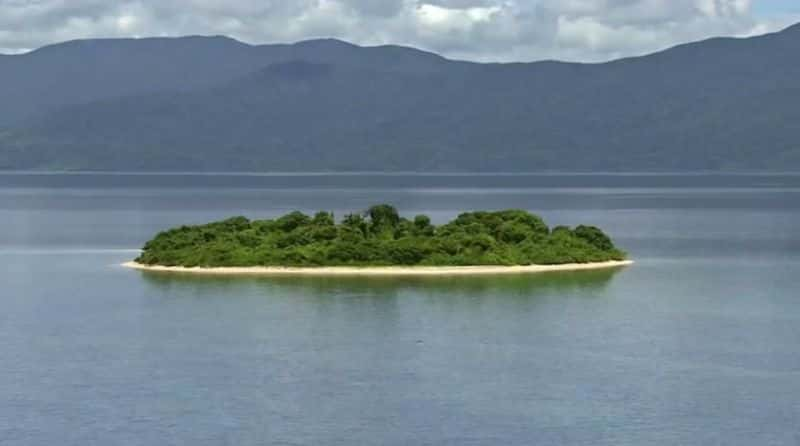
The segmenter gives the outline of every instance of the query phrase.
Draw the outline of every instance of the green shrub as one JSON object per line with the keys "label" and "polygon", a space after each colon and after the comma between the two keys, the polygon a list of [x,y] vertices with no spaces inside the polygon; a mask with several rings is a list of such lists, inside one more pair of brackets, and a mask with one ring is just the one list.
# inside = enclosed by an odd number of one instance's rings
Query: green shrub
{"label": "green shrub", "polygon": [[295,211],[276,220],[277,225],[276,225],[278,229],[284,232],[290,232],[301,226],[304,226],[310,223],[311,218],[304,214],[298,211]]}
{"label": "green shrub", "polygon": [[424,215],[415,216],[413,221],[401,218],[393,206],[380,205],[369,208],[363,215],[349,214],[337,225],[331,212],[318,212],[312,217],[294,211],[275,220],[250,221],[244,217],[237,217],[205,225],[183,226],[160,233],[146,243],[138,261],[145,264],[196,266],[235,266],[274,265],[297,266],[347,265],[367,266],[372,265],[510,265],[580,263],[624,259],[625,253],[617,249],[609,237],[594,226],[578,226],[574,231],[563,225],[550,230],[540,218],[521,210],[463,213],[449,223],[437,227]]}
{"label": "green shrub", "polygon": [[610,250],[614,249],[614,245],[610,238],[601,230],[597,227],[580,225],[574,231],[575,236],[587,242],[593,246],[601,250]]}

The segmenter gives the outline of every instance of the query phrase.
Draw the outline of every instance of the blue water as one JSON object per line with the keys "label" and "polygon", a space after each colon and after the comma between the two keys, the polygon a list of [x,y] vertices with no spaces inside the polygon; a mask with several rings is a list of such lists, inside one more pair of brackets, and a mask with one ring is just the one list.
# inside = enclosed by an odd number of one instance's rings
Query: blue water
{"label": "blue water", "polygon": [[[14,445],[652,445],[797,445],[800,439],[800,297],[796,290],[800,269],[800,175],[248,175],[0,174],[0,445]],[[140,273],[120,268],[155,231],[179,224],[200,222],[241,214],[256,218],[275,216],[291,210],[333,210],[339,216],[379,202],[392,202],[405,214],[427,213],[440,223],[467,209],[525,208],[540,214],[551,224],[594,223],[608,230],[638,263],[623,270],[496,278],[356,279],[201,278]]]}

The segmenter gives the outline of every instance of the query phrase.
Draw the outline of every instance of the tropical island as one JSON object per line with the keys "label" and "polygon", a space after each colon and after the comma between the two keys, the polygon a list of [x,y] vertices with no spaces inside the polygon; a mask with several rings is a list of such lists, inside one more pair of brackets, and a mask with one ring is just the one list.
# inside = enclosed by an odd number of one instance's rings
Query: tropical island
{"label": "tropical island", "polygon": [[549,228],[541,218],[524,210],[484,211],[463,213],[448,223],[436,227],[428,216],[418,215],[410,219],[401,217],[393,206],[382,204],[371,207],[363,213],[349,214],[337,223],[333,213],[323,211],[311,216],[296,211],[273,220],[250,220],[242,216],[203,225],[183,226],[162,232],[146,243],[140,256],[125,266],[148,270],[225,273],[317,273],[436,274],[526,272],[603,268],[629,264],[626,253],[617,248],[609,237],[597,227],[582,225],[572,228],[561,226]]}

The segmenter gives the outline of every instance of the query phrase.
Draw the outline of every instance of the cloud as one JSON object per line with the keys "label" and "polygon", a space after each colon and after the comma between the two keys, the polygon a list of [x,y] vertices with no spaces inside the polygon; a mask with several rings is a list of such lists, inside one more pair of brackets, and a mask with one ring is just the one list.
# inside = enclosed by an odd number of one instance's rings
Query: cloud
{"label": "cloud", "polygon": [[391,43],[409,45],[437,52],[449,57],[483,61],[495,61],[555,59],[579,61],[599,61],[651,52],[680,43],[718,35],[745,36],[777,30],[800,18],[792,14],[758,17],[753,10],[753,0],[225,0],[0,0],[0,52],[20,52],[47,44],[77,38],[163,36],[225,34],[250,43],[286,42],[321,37],[334,37],[366,45]]}

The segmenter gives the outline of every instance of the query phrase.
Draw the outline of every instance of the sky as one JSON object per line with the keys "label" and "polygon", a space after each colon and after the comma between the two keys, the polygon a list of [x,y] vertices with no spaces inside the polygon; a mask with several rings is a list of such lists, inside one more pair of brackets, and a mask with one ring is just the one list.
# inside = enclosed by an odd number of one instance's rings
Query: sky
{"label": "sky", "polygon": [[294,42],[314,38],[332,37],[363,45],[398,44],[429,50],[451,58],[479,61],[531,61],[548,59],[595,62],[650,53],[678,44],[716,36],[750,36],[779,30],[800,21],[800,1],[796,0],[0,0],[0,54],[22,53],[45,45],[73,39],[197,35],[226,35],[251,44]]}

